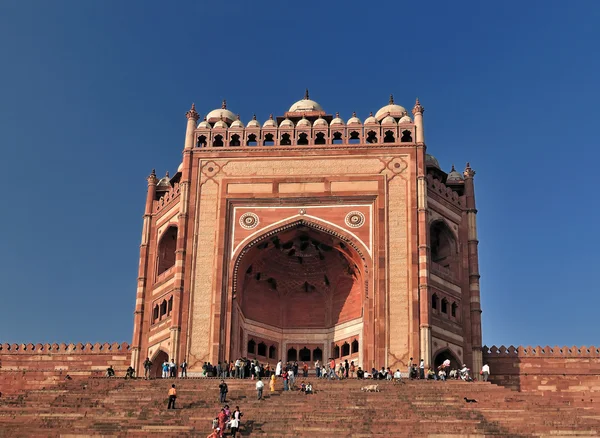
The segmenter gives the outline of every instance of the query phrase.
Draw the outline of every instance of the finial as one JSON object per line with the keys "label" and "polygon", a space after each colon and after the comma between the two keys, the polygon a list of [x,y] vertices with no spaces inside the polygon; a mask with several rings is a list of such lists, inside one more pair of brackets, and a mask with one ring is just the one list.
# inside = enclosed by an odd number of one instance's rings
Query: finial
{"label": "finial", "polygon": [[151,176],[156,176],[156,173],[154,167],[151,172]]}
{"label": "finial", "polygon": [[257,114],[253,114],[253,120],[257,120],[256,115]]}
{"label": "finial", "polygon": [[186,116],[188,119],[192,119],[195,121],[197,121],[199,117],[199,116],[195,108],[195,104],[193,102],[190,109],[186,114]]}
{"label": "finial", "polygon": [[336,112],[336,118],[339,118],[339,112]]}
{"label": "finial", "polygon": [[421,105],[418,98],[416,98],[416,102],[414,107],[412,110],[413,115],[417,115],[415,114],[420,113],[422,114],[424,112],[424,108]]}
{"label": "finial", "polygon": [[357,117],[356,114],[355,110],[354,112],[353,110],[352,117]]}
{"label": "finial", "polygon": [[390,94],[389,101],[389,105],[394,105],[394,101],[393,94]]}
{"label": "finial", "polygon": [[454,172],[455,171],[455,167],[453,163],[452,165],[451,172]]}
{"label": "finial", "polygon": [[307,87],[305,90],[305,92],[304,99],[307,100],[309,100],[309,91]]}
{"label": "finial", "polygon": [[273,114],[271,113],[269,117],[270,120],[273,120]]}
{"label": "finial", "polygon": [[371,118],[373,116],[373,112],[371,111],[369,115]]}
{"label": "finial", "polygon": [[222,109],[227,109],[227,104],[226,99],[223,99],[222,104]]}
{"label": "finial", "polygon": [[167,170],[165,176],[167,178],[169,178],[169,173]]}
{"label": "finial", "polygon": [[467,178],[473,178],[476,172],[472,169],[469,162],[467,162],[466,165],[466,167],[463,173],[464,177]]}
{"label": "finial", "polygon": [[237,120],[240,120],[240,114],[235,115],[237,116]]}

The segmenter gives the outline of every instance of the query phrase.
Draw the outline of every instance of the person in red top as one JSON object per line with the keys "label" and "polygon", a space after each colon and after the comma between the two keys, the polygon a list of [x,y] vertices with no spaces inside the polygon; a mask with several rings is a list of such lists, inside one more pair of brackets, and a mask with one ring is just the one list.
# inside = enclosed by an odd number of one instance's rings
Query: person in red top
{"label": "person in red top", "polygon": [[337,378],[335,371],[335,361],[332,357],[329,364],[330,369],[329,372],[329,377],[330,379]]}
{"label": "person in red top", "polygon": [[302,366],[303,371],[303,375],[304,377],[308,377],[308,365],[305,363],[303,363],[303,368]]}
{"label": "person in red top", "polygon": [[176,392],[175,385],[176,384],[173,384],[168,393],[169,398],[168,405],[168,409],[175,409]]}
{"label": "person in red top", "polygon": [[221,411],[218,415],[219,429],[220,429],[219,433],[219,437],[223,437],[224,432],[227,419],[227,414],[226,414],[224,409],[221,409]]}

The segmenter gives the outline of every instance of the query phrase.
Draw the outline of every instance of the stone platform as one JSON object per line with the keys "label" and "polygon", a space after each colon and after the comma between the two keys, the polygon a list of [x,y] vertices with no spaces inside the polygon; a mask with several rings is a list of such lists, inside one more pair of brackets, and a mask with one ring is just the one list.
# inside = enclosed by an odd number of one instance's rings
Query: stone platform
{"label": "stone platform", "polygon": [[[305,436],[333,437],[408,436],[495,436],[514,437],[545,436],[598,436],[600,432],[600,405],[593,401],[582,401],[576,405],[559,397],[544,397],[534,394],[517,393],[489,383],[412,381],[401,384],[380,382],[380,392],[368,393],[360,391],[362,386],[377,382],[352,380],[328,382],[310,378],[317,393],[307,396],[297,391],[282,392],[281,380],[273,394],[265,386],[265,400],[257,401],[254,381],[228,379],[229,391],[227,402],[232,408],[239,405],[243,413],[242,436],[294,437]],[[205,437],[211,432],[211,421],[220,409],[217,379],[189,379],[125,380],[121,378],[74,378],[50,389],[34,390],[18,395],[0,398],[0,437],[43,437],[118,436]],[[173,382],[178,386],[177,410],[166,410],[167,392]],[[463,397],[478,399],[478,403],[466,404]]]}

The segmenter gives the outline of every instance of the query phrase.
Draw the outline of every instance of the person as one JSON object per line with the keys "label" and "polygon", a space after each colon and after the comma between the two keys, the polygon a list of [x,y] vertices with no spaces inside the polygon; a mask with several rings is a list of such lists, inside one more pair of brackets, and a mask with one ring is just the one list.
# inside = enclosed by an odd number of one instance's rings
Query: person
{"label": "person", "polygon": [[303,367],[302,365],[303,373],[303,377],[308,377],[308,369],[309,369],[307,364],[304,361],[303,363]]}
{"label": "person", "polygon": [[481,370],[481,374],[483,377],[483,381],[487,383],[490,372],[490,369],[488,363],[484,364]]}
{"label": "person", "polygon": [[413,363],[413,359],[414,358],[410,357],[408,365],[408,378],[411,379],[412,379]]}
{"label": "person", "polygon": [[232,415],[231,432],[231,437],[235,438],[239,429],[241,421],[241,417],[243,416],[243,412],[242,414],[238,405]]}
{"label": "person", "polygon": [[109,366],[106,371],[106,377],[114,377],[115,373],[113,367],[112,369],[112,365],[109,365]]}
{"label": "person", "polygon": [[283,361],[279,360],[276,366],[276,373],[275,371],[276,376],[280,376],[282,371],[282,362]]}
{"label": "person", "polygon": [[401,373],[399,369],[397,369],[393,376],[396,383],[402,383],[402,378]]}
{"label": "person", "polygon": [[469,375],[469,370],[466,365],[467,364],[463,364],[461,369],[459,370],[460,378],[464,381],[471,381],[471,379]]}
{"label": "person", "polygon": [[176,389],[175,384],[172,384],[171,388],[169,390],[168,395],[169,399],[168,404],[168,409],[175,409],[176,393]]}
{"label": "person", "polygon": [[438,374],[439,380],[444,381],[446,380],[446,373],[445,368],[443,368],[439,370]]}
{"label": "person", "polygon": [[350,365],[349,371],[350,373],[350,378],[355,378],[355,375],[356,367],[353,360],[352,362],[351,360]]}
{"label": "person", "polygon": [[144,376],[145,380],[148,380],[150,376],[150,371],[152,366],[152,362],[150,361],[149,357],[147,357],[143,364],[144,368]]}
{"label": "person", "polygon": [[257,397],[257,399],[260,400],[262,399],[264,384],[259,376],[256,383]]}
{"label": "person", "polygon": [[305,394],[313,394],[313,390],[312,386],[310,382],[308,382],[305,389]]}
{"label": "person", "polygon": [[288,379],[288,374],[289,373],[285,372],[283,374],[283,387],[284,391],[288,391],[289,390]]}
{"label": "person", "polygon": [[174,359],[172,359],[170,364],[169,365],[169,376],[175,378],[173,377],[177,377],[177,366],[174,361]]}
{"label": "person", "polygon": [[227,419],[227,415],[224,408],[223,407],[217,417],[218,419],[219,424],[218,428],[219,432],[219,437],[223,437],[224,432]]}
{"label": "person", "polygon": [[275,390],[275,386],[276,378],[274,374],[271,374],[270,381],[270,392],[274,392]]}
{"label": "person", "polygon": [[344,365],[344,371],[345,369],[344,378],[346,378],[346,380],[349,376],[349,363],[347,359],[346,358]]}
{"label": "person", "polygon": [[213,431],[206,437],[209,438],[217,438],[221,435],[219,435],[220,431],[220,428],[216,427],[218,428],[213,429]]}
{"label": "person", "polygon": [[360,380],[364,379],[364,372],[360,366],[359,365],[357,372],[357,379],[362,379]]}
{"label": "person", "polygon": [[168,376],[169,368],[169,364],[167,360],[165,360],[162,365],[162,378],[167,378]]}
{"label": "person", "polygon": [[135,371],[134,371],[133,367],[129,366],[126,372],[125,378],[134,378]]}
{"label": "person", "polygon": [[425,362],[422,358],[419,363],[419,379],[424,379],[425,377]]}
{"label": "person", "polygon": [[184,358],[180,366],[181,368],[181,376],[182,378],[185,377],[187,378],[187,363],[185,359],[186,358]]}
{"label": "person", "polygon": [[315,368],[315,375],[317,379],[320,378],[321,368],[320,361],[317,359],[314,364]]}
{"label": "person", "polygon": [[225,403],[226,401],[226,394],[228,393],[228,389],[227,384],[223,381],[225,380],[221,380],[221,382],[219,386],[220,399],[220,403]]}

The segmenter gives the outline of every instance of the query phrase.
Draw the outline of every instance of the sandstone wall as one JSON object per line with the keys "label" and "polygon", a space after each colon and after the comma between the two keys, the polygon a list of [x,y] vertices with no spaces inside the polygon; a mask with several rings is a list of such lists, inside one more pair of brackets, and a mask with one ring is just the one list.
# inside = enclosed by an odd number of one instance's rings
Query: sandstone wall
{"label": "sandstone wall", "polygon": [[117,376],[124,376],[126,370],[130,363],[130,347],[128,343],[100,344],[91,344],[0,344],[0,391],[4,394],[12,394],[32,389],[39,389],[52,386],[64,380],[67,374],[75,378],[79,377],[102,376],[110,364],[114,367]]}
{"label": "sandstone wall", "polygon": [[514,390],[526,392],[537,392],[545,396],[551,397],[555,396],[568,397],[575,401],[600,402],[600,349],[594,346],[588,347],[539,347],[496,347],[483,347],[483,362],[489,364],[491,373],[490,380],[494,383]]}

